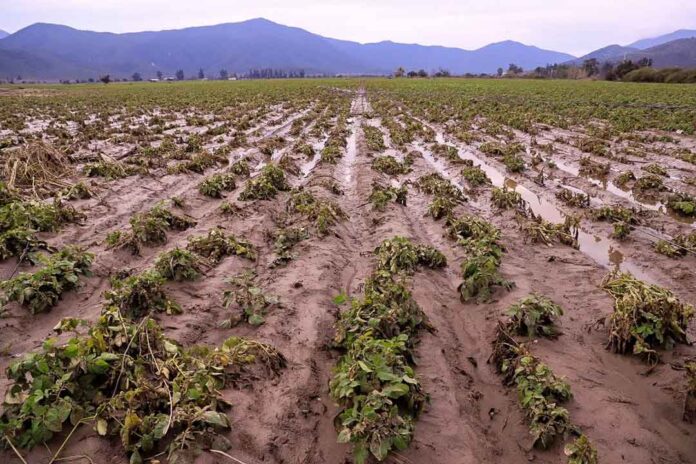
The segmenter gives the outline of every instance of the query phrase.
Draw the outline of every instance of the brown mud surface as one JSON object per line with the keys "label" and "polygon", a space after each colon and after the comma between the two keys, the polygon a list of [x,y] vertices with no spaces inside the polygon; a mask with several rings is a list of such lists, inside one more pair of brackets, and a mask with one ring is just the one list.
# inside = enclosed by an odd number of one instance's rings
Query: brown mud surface
{"label": "brown mud surface", "polygon": [[[280,267],[268,267],[275,254],[266,234],[284,213],[287,192],[270,201],[237,202],[243,182],[226,199],[242,208],[240,216],[223,216],[217,211],[221,202],[200,195],[196,187],[204,177],[197,174],[129,177],[103,185],[97,198],[73,203],[88,215],[83,225],[72,225],[45,237],[52,245],[79,244],[97,255],[93,274],[78,291],[68,293],[49,313],[34,315],[12,303],[0,324],[0,371],[24,353],[36,350],[63,316],[96,319],[102,304],[102,293],[109,288],[109,275],[121,269],[141,271],[149,267],[160,252],[186,244],[186,239],[219,226],[257,245],[260,257],[253,263],[238,257],[227,257],[197,282],[167,284],[168,293],[184,307],[182,315],[157,316],[169,336],[182,343],[218,345],[231,335],[247,336],[274,345],[289,361],[277,379],[257,381],[245,389],[224,391],[224,397],[232,403],[229,454],[239,461],[204,452],[197,463],[221,462],[308,464],[352,462],[349,446],[337,444],[334,418],[339,411],[328,393],[328,382],[340,353],[330,348],[339,309],[331,300],[342,291],[356,298],[374,265],[372,251],[383,240],[398,235],[438,248],[448,258],[447,268],[417,272],[412,281],[413,294],[436,330],[419,335],[416,372],[431,399],[416,423],[414,439],[409,448],[391,455],[386,462],[456,464],[539,462],[551,464],[566,462],[560,442],[546,451],[535,450],[514,389],[504,387],[489,360],[496,322],[511,304],[531,292],[543,293],[566,310],[558,322],[563,334],[556,340],[540,340],[532,345],[532,352],[570,382],[574,397],[565,407],[598,449],[601,463],[684,464],[696,462],[695,427],[682,422],[683,374],[678,367],[696,355],[694,348],[682,345],[662,355],[662,362],[651,370],[637,359],[605,351],[606,330],[595,323],[612,312],[613,299],[599,288],[601,280],[618,260],[599,262],[587,250],[523,243],[513,212],[499,213],[491,207],[485,187],[457,212],[480,215],[500,228],[507,251],[502,260],[501,275],[517,284],[511,291],[497,290],[494,301],[487,304],[461,303],[457,289],[461,279],[462,250],[445,236],[444,224],[425,216],[431,197],[410,187],[407,208],[391,203],[385,212],[374,212],[367,200],[374,181],[389,184],[393,179],[373,171],[361,125],[366,122],[381,129],[380,120],[370,117],[369,97],[363,90],[355,95],[348,124],[350,133],[344,156],[334,165],[294,156],[304,170],[289,181],[337,202],[348,215],[327,238],[313,235],[296,245],[297,258]],[[174,196],[182,198],[186,205],[177,211],[196,219],[196,227],[182,232],[169,232],[167,245],[144,249],[141,257],[105,247],[104,240],[109,232],[127,227],[130,216]],[[619,264],[628,262],[687,301],[696,301],[693,255],[677,262],[646,249],[647,240],[637,233],[633,241],[610,245],[622,255]],[[259,328],[243,323],[228,329],[219,326],[229,315],[221,301],[227,278],[248,268],[255,269],[261,286],[281,300]],[[110,443],[85,426],[70,439],[60,456],[75,458],[69,462],[127,463],[118,442]],[[386,151],[400,157],[414,148],[425,153],[398,182],[413,181],[424,174],[440,171],[461,185],[457,168],[434,158],[423,141],[416,141],[404,150],[390,145]],[[542,189],[527,174],[510,176],[517,184],[538,196],[563,213],[550,188]],[[63,439],[59,437],[46,448],[23,453],[28,463],[48,463]],[[291,118],[284,125],[268,128],[262,124],[253,131],[261,139],[281,134],[289,138],[286,150],[298,137],[288,135]],[[661,214],[651,226],[672,233],[689,227]],[[248,154],[256,167],[272,159],[254,150],[239,148],[230,153],[231,160]],[[584,223],[585,234],[608,240],[609,225]],[[334,179],[344,192],[336,196],[317,185],[319,179]],[[560,182],[588,188],[586,180],[556,173]],[[0,453],[6,463],[20,462],[10,449]],[[4,277],[13,272],[16,263],[6,261],[0,269]],[[600,188],[595,194],[602,200],[619,200]],[[310,138],[312,144],[321,149],[326,137]],[[504,171],[480,152],[477,157]],[[0,388],[3,393],[9,384],[3,375]]]}

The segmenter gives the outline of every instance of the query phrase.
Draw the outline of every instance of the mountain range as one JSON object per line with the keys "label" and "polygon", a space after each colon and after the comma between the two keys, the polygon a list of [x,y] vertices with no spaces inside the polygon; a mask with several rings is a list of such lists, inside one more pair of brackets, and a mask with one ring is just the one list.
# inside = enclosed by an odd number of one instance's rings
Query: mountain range
{"label": "mountain range", "polygon": [[9,33],[1,29],[0,30],[0,39],[7,37],[9,35],[10,35]]}
{"label": "mountain range", "polygon": [[[87,79],[109,74],[115,78],[130,78],[136,71],[145,78],[154,77],[158,70],[169,77],[181,68],[187,77],[197,75],[200,68],[207,75],[216,77],[222,68],[231,73],[244,73],[252,69],[270,68],[288,71],[304,70],[306,74],[389,74],[399,67],[409,70],[428,70],[447,69],[453,74],[476,73],[495,73],[499,67],[506,68],[511,62],[528,70],[539,66],[585,59],[512,41],[503,41],[472,50],[449,47],[397,43],[389,41],[367,44],[324,37],[299,28],[286,26],[260,18],[241,22],[181,29],[117,34],[79,30],[64,25],[36,23],[4,37],[0,30],[0,79],[20,76],[25,80]],[[622,55],[653,57],[654,61],[668,66],[683,65],[684,60],[696,67],[695,39],[684,39],[696,35],[696,31],[681,30],[668,35],[639,41],[627,47],[611,46],[592,53],[602,60],[613,60]]]}

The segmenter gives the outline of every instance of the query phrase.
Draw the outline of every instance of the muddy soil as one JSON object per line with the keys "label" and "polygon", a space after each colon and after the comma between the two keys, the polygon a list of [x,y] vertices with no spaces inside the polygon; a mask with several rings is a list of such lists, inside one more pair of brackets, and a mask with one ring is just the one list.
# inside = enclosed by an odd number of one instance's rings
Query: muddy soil
{"label": "muddy soil", "polygon": [[[440,172],[464,188],[456,167],[436,158],[422,139],[399,149],[386,136],[387,152],[400,158],[413,149],[422,151],[408,175],[393,179],[373,171],[361,126],[364,122],[384,130],[378,118],[372,118],[369,97],[363,90],[353,96],[346,149],[336,165],[321,162],[318,155],[308,160],[288,149],[298,137],[287,135],[293,116],[279,126],[260,126],[248,132],[258,134],[258,141],[280,134],[289,140],[282,152],[268,157],[253,149],[234,149],[229,158],[251,157],[255,169],[288,153],[303,169],[290,182],[338,203],[348,216],[327,238],[314,235],[296,245],[297,258],[280,267],[268,267],[275,255],[266,235],[283,215],[288,194],[282,193],[272,200],[249,203],[236,201],[243,182],[226,199],[242,208],[239,216],[224,216],[217,211],[222,200],[212,200],[197,193],[201,175],[166,175],[156,178],[136,176],[108,183],[100,191],[99,198],[74,203],[86,211],[85,225],[71,226],[45,237],[52,245],[79,244],[98,254],[93,274],[78,291],[67,294],[51,312],[33,316],[14,304],[8,305],[8,315],[0,320],[0,370],[26,352],[37,349],[62,317],[96,318],[103,302],[101,293],[109,287],[109,275],[121,269],[145,270],[159,254],[217,226],[255,243],[260,253],[256,262],[230,256],[196,282],[167,284],[168,291],[185,309],[180,316],[157,316],[169,336],[184,344],[218,345],[231,335],[247,336],[273,345],[288,358],[288,366],[277,379],[261,380],[242,390],[226,390],[223,397],[232,403],[229,458],[204,452],[196,463],[241,462],[245,464],[350,463],[352,459],[349,447],[337,443],[334,419],[339,410],[328,394],[328,383],[340,353],[332,349],[333,327],[340,309],[331,300],[342,291],[355,298],[374,266],[372,251],[381,241],[399,234],[441,250],[448,259],[446,269],[419,271],[412,280],[413,296],[433,323],[434,333],[422,332],[417,347],[417,373],[431,400],[416,424],[414,440],[408,449],[391,455],[386,462],[458,464],[539,462],[553,464],[566,462],[560,442],[547,451],[535,450],[514,389],[506,388],[488,361],[496,323],[510,305],[531,292],[540,292],[565,308],[559,324],[563,334],[557,339],[534,342],[532,352],[570,382],[575,397],[566,405],[573,419],[598,448],[601,463],[696,463],[695,426],[682,423],[683,373],[678,369],[686,359],[696,358],[694,347],[684,345],[662,355],[664,361],[652,370],[635,358],[613,354],[605,350],[607,332],[597,322],[611,313],[613,301],[598,285],[611,267],[624,266],[670,288],[687,301],[696,301],[692,256],[678,262],[653,254],[637,235],[630,243],[608,243],[608,228],[602,225],[584,224],[586,235],[605,241],[600,254],[615,246],[622,258],[598,257],[596,250],[523,243],[513,212],[500,213],[492,208],[485,188],[456,212],[480,215],[501,229],[506,252],[501,265],[502,275],[516,284],[512,291],[498,290],[489,304],[461,303],[458,293],[464,252],[444,234],[444,224],[424,215],[431,197],[410,187],[407,208],[391,203],[385,212],[374,212],[367,200],[374,181],[383,183],[413,181],[427,173]],[[183,199],[186,206],[179,210],[198,221],[194,229],[169,233],[166,246],[144,249],[141,257],[105,247],[104,239],[109,232],[127,227],[129,217],[175,195]],[[219,326],[230,314],[221,304],[226,279],[250,267],[257,273],[260,285],[281,300],[259,328],[242,323],[230,329]],[[117,441],[110,443],[85,426],[70,439],[61,454],[72,462],[127,463]],[[550,190],[540,188],[525,174],[512,179],[522,188],[556,209],[547,214],[565,214]],[[23,455],[28,463],[48,463],[63,439]],[[319,184],[327,178],[337,182],[344,194],[335,196]],[[310,123],[301,134],[319,151],[327,139],[309,137]],[[0,451],[7,463],[20,463],[11,450]],[[14,263],[6,262],[0,270],[5,277],[14,271]],[[0,386],[3,393],[9,384],[3,375]],[[471,152],[498,169],[496,162]]]}

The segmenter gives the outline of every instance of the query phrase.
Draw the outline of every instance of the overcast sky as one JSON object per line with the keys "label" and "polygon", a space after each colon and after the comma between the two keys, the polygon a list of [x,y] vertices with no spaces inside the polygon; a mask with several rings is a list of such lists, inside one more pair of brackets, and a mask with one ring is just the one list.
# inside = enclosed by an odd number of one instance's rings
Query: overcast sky
{"label": "overcast sky", "polygon": [[612,43],[627,44],[638,39],[662,34],[682,28],[696,29],[696,0],[374,0],[55,0],[0,0],[0,28],[12,32],[36,22],[59,23],[82,29],[116,32],[169,29],[240,21],[257,17],[263,17],[283,24],[300,27],[325,36],[362,42],[386,40],[431,45],[442,45],[473,49],[490,43],[509,39],[549,49],[580,55]]}

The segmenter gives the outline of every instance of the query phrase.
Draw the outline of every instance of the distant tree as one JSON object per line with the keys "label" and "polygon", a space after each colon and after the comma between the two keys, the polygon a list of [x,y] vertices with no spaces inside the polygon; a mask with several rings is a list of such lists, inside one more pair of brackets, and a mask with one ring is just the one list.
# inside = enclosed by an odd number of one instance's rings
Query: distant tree
{"label": "distant tree", "polygon": [[653,60],[650,58],[645,57],[645,58],[640,59],[637,63],[638,68],[648,67],[652,67],[653,63]]}
{"label": "distant tree", "polygon": [[111,79],[109,74],[102,76],[99,79],[102,83],[107,84],[111,82]]}
{"label": "distant tree", "polygon": [[423,69],[420,69],[417,74],[418,74],[418,77],[428,77],[428,73]]}
{"label": "distant tree", "polygon": [[93,83],[95,82],[94,78],[89,78],[88,81],[89,83]]}
{"label": "distant tree", "polygon": [[404,68],[403,67],[399,67],[394,73],[394,77],[399,78],[401,78],[405,76],[406,72]]}
{"label": "distant tree", "polygon": [[504,73],[504,69],[501,67],[500,66],[497,70],[497,75],[498,77],[502,77],[503,73]]}
{"label": "distant tree", "polygon": [[176,79],[180,81],[184,80],[184,71],[180,69],[181,70],[177,70],[175,76],[176,74]]}
{"label": "distant tree", "polygon": [[163,75],[162,71],[157,70],[156,75],[158,80],[162,80],[163,79]]}
{"label": "distant tree", "polygon": [[415,71],[409,71],[407,74],[407,76],[411,78],[419,76],[417,75],[419,74]]}
{"label": "distant tree", "polygon": [[599,64],[598,59],[592,58],[590,59],[584,60],[582,67],[589,78],[595,75],[599,74]]}
{"label": "distant tree", "polygon": [[508,69],[507,73],[513,75],[518,75],[523,73],[523,68],[513,63],[511,63],[508,68]]}
{"label": "distant tree", "polygon": [[219,73],[220,75],[220,79],[222,80],[226,80],[229,78],[229,74],[227,70],[225,69],[221,69]]}
{"label": "distant tree", "polygon": [[205,77],[205,76],[204,72],[202,68],[200,68],[198,74],[198,79],[204,79]]}
{"label": "distant tree", "polygon": [[614,65],[610,62],[604,62],[600,70],[600,76],[605,79],[609,80],[613,80],[614,72]]}
{"label": "distant tree", "polygon": [[446,69],[440,68],[432,75],[437,78],[444,77],[450,77],[451,75],[450,71]]}
{"label": "distant tree", "polygon": [[136,72],[132,75],[132,80],[136,82],[142,81],[142,77],[140,73]]}

